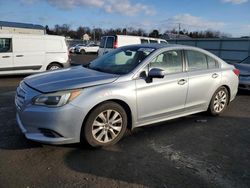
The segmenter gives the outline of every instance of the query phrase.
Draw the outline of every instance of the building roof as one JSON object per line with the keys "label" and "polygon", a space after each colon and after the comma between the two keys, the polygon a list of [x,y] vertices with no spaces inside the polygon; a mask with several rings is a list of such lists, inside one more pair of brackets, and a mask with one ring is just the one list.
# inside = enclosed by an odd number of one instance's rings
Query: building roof
{"label": "building roof", "polygon": [[31,24],[25,23],[9,22],[4,21],[0,21],[0,27],[8,27],[23,28],[32,29],[45,30],[45,28],[41,25]]}

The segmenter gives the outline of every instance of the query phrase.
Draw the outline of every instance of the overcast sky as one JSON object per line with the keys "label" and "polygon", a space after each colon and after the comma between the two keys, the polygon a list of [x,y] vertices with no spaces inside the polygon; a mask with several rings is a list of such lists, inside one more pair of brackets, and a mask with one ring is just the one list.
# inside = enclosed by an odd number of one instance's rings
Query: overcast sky
{"label": "overcast sky", "polygon": [[162,0],[16,0],[14,1],[0,0],[0,21],[8,21],[29,23],[45,25],[52,27],[56,24],[69,24],[73,28],[81,26],[108,28],[116,28],[129,27],[142,28],[148,31],[155,28],[163,32],[170,29],[178,28],[178,22],[184,28],[190,31],[195,30],[203,30],[210,29],[217,30],[231,34],[235,37],[245,35],[250,35],[250,0]]}

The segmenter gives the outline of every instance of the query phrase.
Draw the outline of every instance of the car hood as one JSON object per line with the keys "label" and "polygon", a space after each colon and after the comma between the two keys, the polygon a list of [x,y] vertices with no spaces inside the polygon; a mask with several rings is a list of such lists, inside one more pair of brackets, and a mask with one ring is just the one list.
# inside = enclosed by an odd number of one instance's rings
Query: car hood
{"label": "car hood", "polygon": [[250,76],[250,65],[246,64],[234,64],[235,67],[240,70],[240,76]]}
{"label": "car hood", "polygon": [[74,89],[88,87],[93,86],[110,83],[115,81],[118,77],[117,75],[100,72],[82,67],[83,66],[78,66],[70,68],[53,71],[50,71],[30,76],[25,78],[24,81],[27,85],[43,93],[53,92],[58,91]]}

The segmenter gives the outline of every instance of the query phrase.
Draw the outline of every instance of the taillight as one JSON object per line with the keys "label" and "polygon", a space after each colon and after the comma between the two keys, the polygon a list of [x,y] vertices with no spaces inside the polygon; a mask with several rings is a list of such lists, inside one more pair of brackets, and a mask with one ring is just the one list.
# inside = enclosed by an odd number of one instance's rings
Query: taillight
{"label": "taillight", "polygon": [[233,71],[238,77],[240,74],[240,70],[238,69],[234,69]]}
{"label": "taillight", "polygon": [[115,49],[118,48],[118,44],[117,40],[115,40],[114,47]]}

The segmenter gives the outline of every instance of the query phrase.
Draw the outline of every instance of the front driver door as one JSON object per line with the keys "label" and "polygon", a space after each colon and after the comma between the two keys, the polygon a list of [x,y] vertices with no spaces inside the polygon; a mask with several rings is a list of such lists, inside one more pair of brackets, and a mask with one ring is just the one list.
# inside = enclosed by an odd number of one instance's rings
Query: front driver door
{"label": "front driver door", "polygon": [[145,77],[140,78],[136,80],[137,106],[138,112],[138,123],[141,123],[162,118],[165,118],[177,115],[183,112],[184,110],[188,87],[188,77],[186,72],[184,72],[183,53],[181,50],[173,50],[171,51],[166,51],[157,56],[147,67],[148,71],[153,68],[160,68],[165,70],[166,74],[164,78],[154,78],[151,82],[147,82]]}

